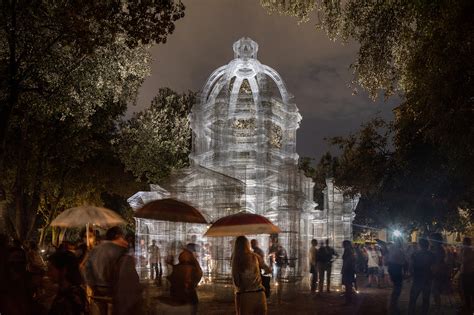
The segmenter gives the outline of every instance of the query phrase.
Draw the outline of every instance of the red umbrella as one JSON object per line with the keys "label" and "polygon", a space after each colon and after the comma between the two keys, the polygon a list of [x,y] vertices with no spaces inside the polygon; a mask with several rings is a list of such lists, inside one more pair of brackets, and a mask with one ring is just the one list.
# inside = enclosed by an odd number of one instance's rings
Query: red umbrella
{"label": "red umbrella", "polygon": [[237,236],[244,235],[267,234],[281,233],[281,230],[269,220],[263,216],[247,212],[239,212],[239,213],[223,217],[214,222],[204,235],[209,237],[218,236]]}
{"label": "red umbrella", "polygon": [[152,201],[146,204],[135,212],[135,217],[148,219],[177,222],[198,223],[207,224],[207,221],[199,211],[189,204],[170,198]]}

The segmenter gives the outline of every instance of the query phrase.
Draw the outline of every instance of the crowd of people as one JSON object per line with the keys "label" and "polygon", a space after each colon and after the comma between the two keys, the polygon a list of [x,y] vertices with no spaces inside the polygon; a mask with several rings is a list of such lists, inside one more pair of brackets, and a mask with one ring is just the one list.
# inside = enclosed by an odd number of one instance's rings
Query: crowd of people
{"label": "crowd of people", "polygon": [[[385,242],[358,244],[354,246],[348,241],[343,242],[344,253],[342,258],[343,262],[342,271],[342,284],[345,288],[346,303],[351,303],[353,291],[357,289],[356,275],[364,274],[367,278],[367,287],[392,287],[389,306],[389,314],[399,314],[400,310],[398,304],[404,280],[411,279],[411,287],[409,293],[408,314],[415,314],[417,298],[422,294],[422,314],[428,314],[430,305],[430,299],[432,295],[435,306],[441,306],[441,294],[454,294],[458,291],[463,303],[459,313],[472,314],[473,310],[472,305],[474,294],[474,252],[471,247],[471,238],[465,238],[462,246],[447,245],[443,241],[442,234],[434,233],[428,238],[421,238],[417,244],[404,244],[402,238],[395,238],[395,242],[385,243]],[[333,250],[326,241],[326,246],[317,247],[317,240],[312,240],[309,254],[312,292],[323,293],[324,273],[328,269],[335,254]],[[327,278],[328,290],[330,282]]]}
{"label": "crowd of people", "polygon": [[[125,235],[120,227],[108,229],[103,240],[91,231],[82,233],[82,241],[76,244],[64,242],[57,248],[49,247],[41,251],[36,243],[30,242],[25,246],[17,241],[11,241],[4,235],[0,235],[0,277],[6,281],[0,281],[0,314],[143,314],[142,287],[135,266],[132,239]],[[399,237],[393,243],[363,244],[353,244],[349,240],[342,241],[342,284],[344,288],[345,304],[351,304],[357,285],[357,274],[367,274],[367,287],[392,286],[389,310],[391,314],[399,314],[398,302],[405,278],[411,278],[408,312],[414,314],[417,300],[422,294],[422,314],[428,314],[431,295],[436,305],[440,303],[440,295],[456,289],[451,285],[458,279],[463,305],[462,311],[471,315],[474,284],[474,252],[469,238],[465,238],[462,247],[457,248],[443,244],[441,234],[432,234],[429,239],[421,238],[417,244],[404,244]],[[231,269],[235,295],[235,310],[238,315],[267,313],[267,300],[270,295],[271,274],[277,282],[282,276],[282,272],[290,263],[286,251],[277,240],[272,240],[266,256],[256,239],[249,240],[244,236],[238,236],[234,242],[231,263]],[[204,274],[197,258],[199,251],[197,243],[192,241],[181,249],[177,263],[164,259],[170,271],[166,277],[169,283],[169,301],[174,305],[186,305],[189,314],[197,314],[199,302],[197,288]],[[311,292],[318,296],[331,290],[331,275],[333,261],[339,256],[327,239],[318,246],[318,240],[312,240],[309,253],[309,268],[311,276]],[[161,279],[163,271],[161,253],[156,241],[152,240],[147,249],[152,280]],[[52,301],[46,306],[41,300],[45,279],[54,283],[56,292]]]}

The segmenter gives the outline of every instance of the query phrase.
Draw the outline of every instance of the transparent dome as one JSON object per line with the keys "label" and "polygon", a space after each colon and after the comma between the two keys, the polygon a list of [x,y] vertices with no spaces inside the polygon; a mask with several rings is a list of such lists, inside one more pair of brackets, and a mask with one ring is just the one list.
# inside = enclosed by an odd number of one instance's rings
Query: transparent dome
{"label": "transparent dome", "polygon": [[248,163],[257,160],[259,153],[271,153],[267,158],[279,160],[290,159],[297,161],[295,137],[301,117],[295,104],[290,102],[291,97],[280,75],[272,68],[257,61],[258,44],[249,38],[244,37],[233,44],[234,58],[228,64],[218,68],[210,76],[203,88],[199,104],[194,107],[190,118],[193,131],[193,153],[190,159],[199,165],[216,166],[215,156],[221,157],[219,165],[224,167],[228,164]]}

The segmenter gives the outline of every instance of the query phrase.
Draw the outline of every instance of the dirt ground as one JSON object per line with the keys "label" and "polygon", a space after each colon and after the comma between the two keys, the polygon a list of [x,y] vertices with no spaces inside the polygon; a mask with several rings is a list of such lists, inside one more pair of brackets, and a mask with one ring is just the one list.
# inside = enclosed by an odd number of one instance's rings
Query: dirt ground
{"label": "dirt ground", "polygon": [[[289,314],[293,315],[300,314],[311,314],[315,315],[324,314],[388,314],[388,302],[391,291],[391,287],[381,288],[365,288],[366,277],[358,277],[359,293],[355,295],[353,303],[348,306],[344,306],[344,298],[341,292],[334,291],[317,296],[309,292],[304,285],[298,288],[287,285],[272,288],[272,294],[268,302],[268,314]],[[199,287],[198,293],[200,300],[198,313],[207,315],[228,314],[235,314],[231,287],[223,285],[205,285]],[[456,314],[460,303],[459,297],[455,294],[442,296],[442,307],[436,307],[432,303],[429,314]],[[158,288],[152,283],[148,283],[145,293],[149,314],[160,314],[160,308],[157,297],[165,294],[165,287]],[[411,282],[405,281],[403,287],[400,303],[401,314],[407,314],[409,293]],[[421,295],[417,305],[421,308]]]}

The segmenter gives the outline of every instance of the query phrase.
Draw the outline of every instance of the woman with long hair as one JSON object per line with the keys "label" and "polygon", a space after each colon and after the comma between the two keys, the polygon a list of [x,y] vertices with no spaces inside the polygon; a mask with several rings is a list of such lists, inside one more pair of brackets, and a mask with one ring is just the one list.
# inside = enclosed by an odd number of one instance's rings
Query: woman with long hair
{"label": "woman with long hair", "polygon": [[235,297],[236,315],[254,315],[267,314],[267,306],[264,287],[262,283],[260,271],[263,262],[259,255],[252,252],[248,239],[244,236],[240,236],[235,240],[232,262],[232,273],[235,290]]}
{"label": "woman with long hair", "polygon": [[345,303],[350,305],[352,298],[352,288],[355,281],[355,257],[353,248],[352,243],[348,240],[344,240],[342,244],[344,251],[342,258],[343,260],[343,265],[341,270],[342,276],[342,283],[345,287]]}

